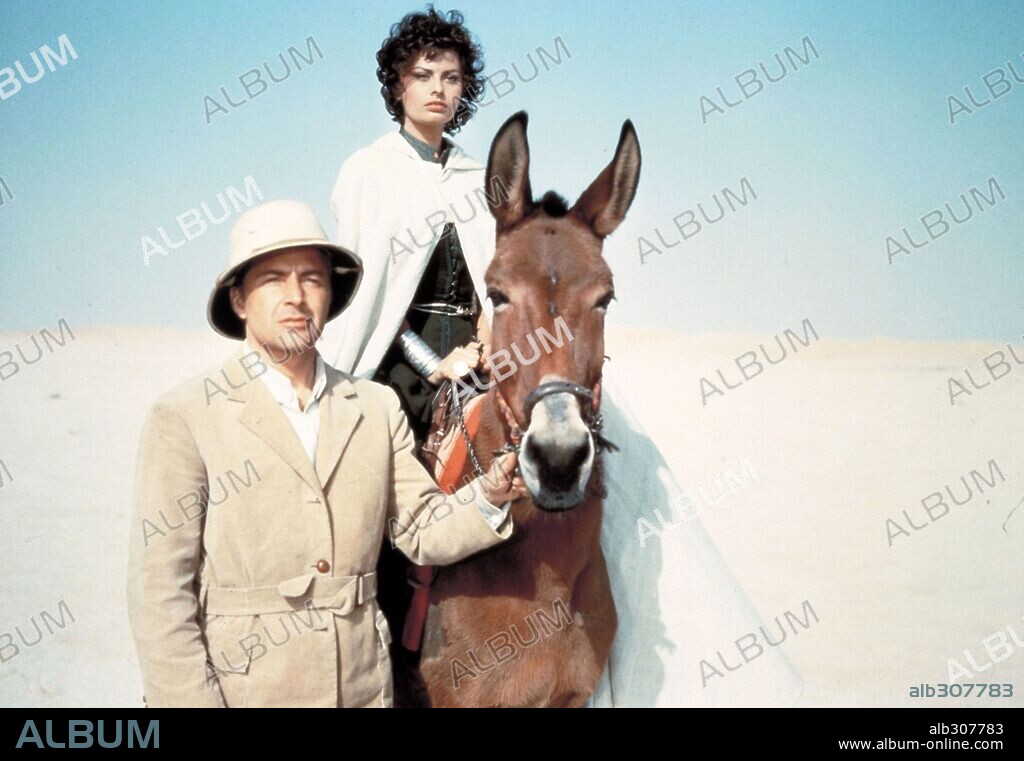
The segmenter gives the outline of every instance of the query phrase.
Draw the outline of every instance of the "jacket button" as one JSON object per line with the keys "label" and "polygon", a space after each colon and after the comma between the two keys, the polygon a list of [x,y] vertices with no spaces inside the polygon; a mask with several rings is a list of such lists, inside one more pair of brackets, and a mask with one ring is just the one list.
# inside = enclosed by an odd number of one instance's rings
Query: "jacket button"
{"label": "jacket button", "polygon": [[316,564],[316,569],[321,573],[327,573],[330,569],[330,563],[324,559],[320,559]]}

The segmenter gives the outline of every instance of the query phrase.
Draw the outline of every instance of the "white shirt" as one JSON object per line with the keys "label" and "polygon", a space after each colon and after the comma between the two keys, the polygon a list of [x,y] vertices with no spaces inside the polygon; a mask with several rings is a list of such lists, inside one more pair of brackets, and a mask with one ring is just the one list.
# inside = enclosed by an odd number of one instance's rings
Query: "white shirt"
{"label": "white shirt", "polygon": [[[304,409],[300,409],[297,395],[289,378],[279,371],[268,361],[263,361],[267,369],[260,377],[284,413],[300,441],[310,461],[314,464],[319,432],[319,400],[326,386],[326,373],[323,361],[318,352],[316,360],[315,378],[311,394]],[[255,351],[246,340],[246,351],[251,352]]]}
{"label": "white shirt", "polygon": [[[326,373],[323,360],[318,351],[316,361],[315,379],[310,397],[304,409],[299,408],[298,397],[289,378],[272,366],[269,361],[264,361],[266,370],[260,377],[290,423],[301,443],[311,463],[315,464],[315,460],[320,424],[320,412],[319,401],[326,387]],[[482,489],[474,489],[477,505],[482,515],[497,532],[506,519],[510,510],[511,502],[506,501],[500,508],[492,504],[483,497]],[[245,344],[247,353],[255,351],[246,340]]]}

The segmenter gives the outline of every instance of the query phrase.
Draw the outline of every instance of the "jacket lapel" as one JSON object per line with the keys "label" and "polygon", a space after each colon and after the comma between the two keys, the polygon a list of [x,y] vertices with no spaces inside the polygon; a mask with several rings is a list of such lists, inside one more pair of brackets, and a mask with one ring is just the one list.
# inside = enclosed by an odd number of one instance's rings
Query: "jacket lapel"
{"label": "jacket lapel", "polygon": [[325,369],[327,376],[327,384],[320,401],[320,427],[316,458],[316,472],[322,485],[326,487],[355,429],[362,417],[362,413],[358,404],[354,399],[356,395],[355,388],[350,379],[325,362]]}
{"label": "jacket lapel", "polygon": [[[250,362],[242,362],[245,352],[243,347],[236,356],[226,362],[222,371],[225,377],[232,379],[231,386],[235,392],[228,398],[243,405],[238,421],[273,449],[318,495],[323,493],[315,471],[287,417],[257,374],[259,365],[250,366]],[[248,365],[253,378],[244,370]]]}

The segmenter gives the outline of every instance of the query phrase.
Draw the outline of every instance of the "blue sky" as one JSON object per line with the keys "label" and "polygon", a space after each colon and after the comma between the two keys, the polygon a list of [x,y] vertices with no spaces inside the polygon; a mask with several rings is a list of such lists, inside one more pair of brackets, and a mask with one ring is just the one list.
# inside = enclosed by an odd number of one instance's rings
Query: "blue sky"
{"label": "blue sky", "polygon": [[[1008,93],[950,125],[946,96],[988,98],[981,77],[1010,60],[1024,78],[1024,7],[1018,2],[700,4],[679,2],[469,2],[455,4],[484,46],[489,74],[516,63],[525,76],[539,46],[554,54],[558,36],[571,55],[525,83],[481,110],[455,140],[481,160],[501,122],[518,109],[529,111],[534,189],[555,189],[574,200],[611,156],[623,119],[634,120],[645,159],[638,194],[626,222],[605,243],[619,295],[609,315],[612,322],[690,332],[772,334],[810,317],[821,338],[1020,339],[1024,332],[1022,236],[1024,84],[1014,81]],[[403,3],[159,2],[7,2],[0,32],[0,69],[20,60],[31,75],[30,53],[66,34],[79,57],[0,101],[0,176],[13,194],[0,209],[0,330],[36,330],[66,318],[71,326],[132,323],[203,329],[206,297],[225,261],[231,219],[144,267],[141,238],[164,226],[177,241],[176,217],[253,177],[266,198],[297,198],[313,205],[333,237],[328,194],[346,155],[394,128],[380,100],[373,57],[392,22],[423,5]],[[916,241],[925,237],[919,218],[994,176],[1007,198],[908,256],[887,260],[885,239],[907,226]],[[224,86],[236,101],[245,99],[237,77],[311,36],[325,56],[245,104],[206,120],[202,98]],[[712,213],[715,194],[745,177],[758,198],[641,266],[637,239],[659,228],[671,243],[672,218],[701,203]],[[743,101],[734,77],[790,47],[801,53],[806,35],[820,55]],[[740,105],[701,119],[700,96],[717,99],[716,86]]]}

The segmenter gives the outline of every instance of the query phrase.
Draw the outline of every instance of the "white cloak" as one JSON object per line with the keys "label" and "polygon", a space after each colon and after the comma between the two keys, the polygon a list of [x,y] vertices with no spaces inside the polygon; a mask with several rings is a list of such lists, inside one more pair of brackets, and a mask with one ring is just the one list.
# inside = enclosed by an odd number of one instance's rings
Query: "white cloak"
{"label": "white cloak", "polygon": [[[600,707],[645,706],[729,706],[794,705],[802,691],[802,681],[781,651],[786,645],[770,646],[759,629],[763,624],[697,518],[679,514],[685,496],[657,448],[634,417],[608,363],[605,367],[601,404],[605,435],[621,449],[604,453],[606,490],[601,538],[619,621],[608,667],[588,705]],[[485,201],[484,167],[453,144],[445,166],[423,160],[396,130],[355,152],[343,163],[330,200],[338,225],[337,242],[361,256],[365,270],[359,290],[348,309],[327,325],[319,343],[323,358],[339,369],[370,378],[400,327],[445,222],[454,221],[473,284],[490,323],[494,311],[484,292],[484,275],[495,248],[495,224]],[[767,627],[767,636],[778,641],[777,627]]]}

